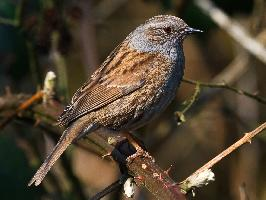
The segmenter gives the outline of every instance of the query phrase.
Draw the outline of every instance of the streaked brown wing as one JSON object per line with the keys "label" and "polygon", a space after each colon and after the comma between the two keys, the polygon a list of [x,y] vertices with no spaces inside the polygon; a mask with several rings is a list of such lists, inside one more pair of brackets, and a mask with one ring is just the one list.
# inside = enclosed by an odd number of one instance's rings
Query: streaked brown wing
{"label": "streaked brown wing", "polygon": [[[128,53],[124,47],[120,45],[110,54],[106,60],[98,70],[92,75],[91,79],[84,84],[81,88],[77,90],[73,97],[70,105],[65,108],[64,112],[60,116],[58,120],[60,125],[67,125],[79,117],[84,115],[90,112],[100,108],[120,98],[131,93],[144,85],[144,81],[143,77],[133,73],[124,73],[118,75],[112,76],[112,73],[118,73],[117,70],[120,70],[116,67],[121,63],[123,59],[128,59],[127,55]],[[125,69],[130,68],[130,66],[124,66]]]}

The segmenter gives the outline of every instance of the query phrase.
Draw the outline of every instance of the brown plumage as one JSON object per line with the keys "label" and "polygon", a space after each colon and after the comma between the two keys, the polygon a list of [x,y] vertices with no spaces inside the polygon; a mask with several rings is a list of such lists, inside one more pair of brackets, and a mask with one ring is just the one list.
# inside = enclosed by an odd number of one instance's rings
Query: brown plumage
{"label": "brown plumage", "polygon": [[71,142],[84,134],[88,134],[99,127],[103,127],[114,130],[121,131],[130,131],[144,125],[163,111],[175,96],[176,90],[182,78],[183,74],[184,60],[182,43],[187,34],[198,31],[189,27],[183,20],[173,16],[162,15],[152,18],[137,28],[111,53],[100,67],[91,77],[74,95],[70,104],[64,111],[59,118],[59,124],[67,127],[56,146],[33,177],[29,184],[39,185],[52,166]]}

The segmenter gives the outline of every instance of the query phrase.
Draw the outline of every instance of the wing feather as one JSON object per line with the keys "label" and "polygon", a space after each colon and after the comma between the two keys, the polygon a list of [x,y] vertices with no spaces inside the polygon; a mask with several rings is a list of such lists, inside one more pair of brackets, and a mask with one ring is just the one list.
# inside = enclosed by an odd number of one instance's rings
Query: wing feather
{"label": "wing feather", "polygon": [[[119,45],[107,58],[105,62],[101,66],[82,87],[77,90],[73,97],[70,105],[66,107],[66,108],[60,116],[58,120],[60,125],[67,125],[79,117],[96,110],[122,97],[131,93],[144,85],[144,80],[141,76],[135,75],[130,81],[128,77],[119,76],[115,78],[109,74],[116,69],[110,71],[110,68],[117,68],[117,62],[121,63],[121,61],[127,57],[123,54],[128,53],[123,49],[123,45]],[[99,80],[102,80],[101,84]]]}

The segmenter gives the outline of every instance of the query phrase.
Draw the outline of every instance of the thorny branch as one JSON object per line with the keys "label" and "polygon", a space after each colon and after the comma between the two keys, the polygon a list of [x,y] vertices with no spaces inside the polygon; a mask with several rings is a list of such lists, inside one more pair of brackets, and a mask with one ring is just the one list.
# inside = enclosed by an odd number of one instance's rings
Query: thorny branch
{"label": "thorny branch", "polygon": [[12,111],[11,114],[10,114],[0,122],[0,130],[4,128],[8,123],[22,111],[27,109],[28,108],[34,103],[39,100],[42,99],[43,95],[43,92],[42,91],[38,91],[37,93],[32,96],[28,99],[21,103],[16,110]]}
{"label": "thorny branch", "polygon": [[[103,154],[101,155],[111,154],[116,161],[125,168],[126,166],[127,172],[134,177],[137,185],[146,187],[149,191],[155,195],[157,199],[185,199],[185,197],[181,195],[179,186],[169,177],[167,172],[163,170],[149,158],[141,158],[141,157],[134,159],[132,163],[126,163],[125,159],[134,152],[124,140],[122,136],[118,134],[114,134],[105,130],[99,130],[97,134],[93,134],[87,138],[87,142],[81,141],[76,144],[86,149],[92,149],[96,152]],[[36,93],[32,97],[28,98],[28,95],[15,95],[9,94],[0,98],[1,106],[0,111],[3,112],[7,109],[12,111],[12,117],[8,116],[2,121],[11,121],[18,113],[27,109],[31,106],[31,110],[33,113],[32,117],[36,120],[36,118],[42,122],[38,126],[47,127],[53,126],[55,117],[55,113],[60,113],[63,107],[63,106],[54,100],[46,97],[45,104],[32,104],[39,100],[40,100],[44,93],[43,91],[54,91],[49,88],[54,86],[53,82],[47,81],[48,79],[45,82],[45,89]],[[192,190],[196,187],[200,187],[208,183],[213,180],[214,175],[210,170],[211,167],[222,159],[227,156],[242,145],[248,142],[256,135],[266,128],[266,122],[253,131],[248,133],[242,138],[191,175],[180,184],[182,192],[186,193]],[[187,83],[196,84],[195,93],[191,99],[196,99],[200,86],[207,87],[211,87],[232,88],[223,84],[214,85],[206,83],[202,83],[197,81],[184,79]],[[120,184],[115,184],[115,187],[108,187],[97,195],[99,197],[112,191]],[[246,95],[246,93],[235,88],[230,90]],[[24,117],[28,118],[28,115],[22,112],[19,117],[23,120]],[[14,99],[17,101],[12,102],[5,100],[5,98]],[[50,100],[49,109],[47,109],[47,100]],[[192,101],[187,105],[191,106],[194,101]]]}
{"label": "thorny branch", "polygon": [[55,86],[54,81],[56,77],[54,73],[52,72],[48,72],[44,82],[44,89],[36,92],[35,94],[21,103],[20,103],[18,107],[7,116],[4,120],[0,122],[0,130],[4,128],[10,121],[23,111],[27,109],[35,103],[40,100],[43,99],[44,103],[50,99],[54,92],[54,88]]}
{"label": "thorny branch", "polygon": [[[134,153],[127,142],[123,141],[122,143],[122,135],[116,133],[115,135],[108,131],[100,130],[96,134],[92,134],[88,136],[87,140],[82,140],[76,143],[89,151],[94,147],[93,151],[102,153],[102,155],[111,154],[115,161],[126,168],[128,173],[134,177],[135,177],[135,181],[139,186],[143,186],[149,190],[157,199],[162,200],[170,200],[174,199],[181,200],[185,199],[184,195],[182,194],[178,185],[171,179],[167,173],[163,170],[154,162],[149,158],[144,157],[134,159],[131,163],[126,163],[126,157]],[[39,122],[37,127],[47,128],[49,131],[53,126],[55,121],[50,119],[55,119],[55,113],[60,113],[64,107],[54,100],[50,100],[48,108],[46,104],[33,104],[30,110],[26,110],[29,112],[24,112],[20,114],[19,119],[23,120],[24,118],[27,119],[31,117],[33,120],[38,120]],[[13,99],[18,99],[17,105],[18,107],[21,101],[25,101],[26,96],[21,96],[22,100],[17,98],[17,95],[9,94],[9,98],[12,96]],[[1,112],[4,108],[13,109],[17,106],[2,105]],[[0,101],[5,102],[8,104],[9,102],[1,99],[6,97],[4,96],[0,98]],[[28,113],[32,112],[32,114]]]}
{"label": "thorny branch", "polygon": [[[211,172],[210,169],[212,167],[224,158],[230,154],[244,144],[249,143],[251,143],[251,139],[257,135],[258,134],[262,132],[266,129],[266,122],[265,122],[252,131],[244,134],[244,136],[236,142],[230,146],[218,155],[216,156],[204,165],[197,170],[191,175],[183,181],[181,182],[180,187],[186,191],[186,192],[194,188],[192,187],[197,187],[198,183],[198,182],[194,180],[197,179],[200,175],[201,174],[206,174],[207,177],[210,173]],[[202,180],[206,183],[204,184],[208,184],[209,180]],[[208,177],[206,178],[208,179],[210,177]],[[210,179],[213,180],[212,178]],[[187,186],[190,185],[189,187]]]}

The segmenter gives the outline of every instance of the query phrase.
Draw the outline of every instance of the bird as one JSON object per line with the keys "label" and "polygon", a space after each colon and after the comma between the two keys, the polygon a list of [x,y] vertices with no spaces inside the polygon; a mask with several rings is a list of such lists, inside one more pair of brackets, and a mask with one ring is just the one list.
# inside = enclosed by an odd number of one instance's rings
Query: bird
{"label": "bird", "polygon": [[145,125],[160,114],[170,103],[174,98],[183,76],[184,72],[185,59],[183,51],[183,42],[186,37],[193,33],[202,32],[201,30],[192,28],[185,23],[182,19],[171,15],[158,15],[147,20],[130,33],[110,54],[106,59],[84,84],[74,94],[70,103],[58,118],[59,125],[66,127],[57,144],[30,181],[28,186],[33,185],[38,186],[42,181],[55,162],[72,142],[100,128],[104,128],[119,132],[129,133],[134,130]]}

